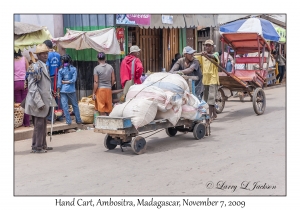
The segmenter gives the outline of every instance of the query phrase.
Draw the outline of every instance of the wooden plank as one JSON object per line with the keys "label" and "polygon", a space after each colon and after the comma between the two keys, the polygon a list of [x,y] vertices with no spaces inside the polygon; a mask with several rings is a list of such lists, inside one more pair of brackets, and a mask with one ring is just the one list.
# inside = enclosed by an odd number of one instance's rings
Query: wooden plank
{"label": "wooden plank", "polygon": [[160,60],[159,55],[160,40],[160,32],[158,31],[157,30],[158,38],[156,38],[156,46],[155,50],[156,58],[156,66],[155,71],[158,71],[159,65],[159,58]]}
{"label": "wooden plank", "polygon": [[[149,68],[149,64],[148,61],[149,61],[148,57],[148,53],[149,49],[148,46],[148,42],[149,38],[144,38],[145,40],[145,46],[146,50],[145,55],[145,63],[146,65],[145,66],[147,70]],[[147,32],[148,34],[148,31]]]}
{"label": "wooden plank", "polygon": [[140,28],[136,28],[136,38],[137,42],[136,40],[137,44],[136,42],[137,46],[141,47],[140,46]]}

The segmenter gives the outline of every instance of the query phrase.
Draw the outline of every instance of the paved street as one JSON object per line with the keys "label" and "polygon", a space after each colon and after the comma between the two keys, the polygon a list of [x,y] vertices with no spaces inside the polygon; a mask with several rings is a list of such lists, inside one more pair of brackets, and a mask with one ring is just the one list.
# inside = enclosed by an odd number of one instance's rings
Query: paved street
{"label": "paved street", "polygon": [[52,141],[47,144],[55,149],[45,154],[30,154],[31,139],[15,142],[14,176],[14,195],[21,195],[171,195],[187,196],[192,195],[286,195],[286,144],[285,140],[286,130],[286,100],[286,88],[283,86],[272,89],[265,90],[267,101],[267,105],[264,115],[256,116],[251,102],[246,98],[247,102],[241,103],[238,98],[230,98],[226,103],[223,113],[218,115],[218,119],[211,124],[212,135],[201,140],[195,140],[192,133],[186,134],[180,133],[174,137],[168,137],[164,131],[147,138],[147,153],[140,155],[135,155],[129,147],[123,153],[118,146],[115,150],[108,151],[104,148],[103,141],[104,135],[88,130],[84,130],[74,133],[53,136]]}

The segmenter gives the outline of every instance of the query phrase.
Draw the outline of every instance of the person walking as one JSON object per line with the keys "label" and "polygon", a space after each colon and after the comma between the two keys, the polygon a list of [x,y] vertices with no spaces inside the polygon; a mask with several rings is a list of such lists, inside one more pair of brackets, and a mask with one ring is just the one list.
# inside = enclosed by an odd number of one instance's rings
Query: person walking
{"label": "person walking", "polygon": [[[46,40],[43,42],[49,49],[48,58],[46,64],[49,70],[51,81],[51,88],[53,92],[55,90],[54,86],[55,82],[57,85],[57,78],[58,69],[60,68],[61,64],[61,57],[59,53],[55,52],[55,51],[53,48],[53,44],[51,40]],[[56,102],[59,106],[55,109],[58,109],[58,107],[62,107],[61,102],[61,100],[57,97],[55,97]],[[52,116],[52,112],[51,111],[48,117],[47,116],[48,123],[51,123]],[[55,120],[62,121],[63,121],[63,115],[59,117]],[[56,81],[54,81],[55,79],[56,79]],[[56,78],[55,77],[56,75]]]}
{"label": "person walking", "polygon": [[45,44],[40,44],[36,46],[36,54],[38,58],[37,62],[30,65],[26,74],[26,79],[28,83],[28,93],[25,102],[25,113],[31,115],[33,119],[34,128],[33,132],[32,143],[32,153],[44,153],[54,148],[47,146],[46,138],[47,128],[47,118],[46,118],[49,113],[51,107],[55,107],[56,103],[53,97],[51,89],[51,81],[50,76],[48,70],[46,66],[46,62],[48,58],[48,52],[49,50]]}
{"label": "person walking", "polygon": [[[124,87],[126,82],[132,79],[134,80],[134,84],[141,84],[141,82],[140,78],[144,70],[143,67],[142,63],[139,57],[141,49],[137,46],[135,45],[130,47],[130,53],[123,59],[121,63],[120,69],[121,85],[123,89]],[[132,67],[132,63],[133,65],[133,70],[134,70],[133,74],[134,78],[131,77],[132,71],[131,73]]]}
{"label": "person walking", "polygon": [[275,53],[275,58],[278,63],[278,69],[279,73],[276,77],[276,80],[280,79],[279,80],[279,84],[281,84],[283,77],[284,79],[285,67],[286,59],[278,52]]}
{"label": "person walking", "polygon": [[77,78],[77,68],[72,65],[72,61],[71,57],[67,54],[66,54],[62,56],[61,57],[63,67],[59,69],[58,73],[57,90],[57,97],[61,99],[62,106],[63,110],[66,120],[66,124],[71,125],[72,121],[68,109],[68,99],[71,102],[75,116],[76,122],[78,124],[82,124],[82,119],[81,121],[80,115],[79,108],[76,95],[75,83]]}
{"label": "person walking", "polygon": [[205,44],[205,51],[200,53],[199,59],[202,69],[203,74],[204,96],[204,101],[206,101],[209,106],[209,113],[211,121],[212,121],[217,118],[217,115],[215,106],[215,102],[217,95],[219,82],[218,67],[212,63],[212,62],[203,56],[204,55],[211,59],[215,61],[219,64],[220,63],[219,58],[219,54],[218,52],[214,52],[214,44],[213,40],[206,40],[204,46]]}
{"label": "person walking", "polygon": [[99,115],[105,116],[109,115],[112,110],[112,87],[115,82],[115,76],[113,67],[105,62],[106,60],[106,56],[104,52],[99,52],[98,57],[97,55],[98,60],[98,64],[94,69],[94,83],[93,94],[93,98],[95,101],[95,109],[101,114]]}
{"label": "person walking", "polygon": [[202,73],[200,67],[199,61],[194,57],[195,50],[189,46],[187,46],[183,49],[183,53],[184,57],[178,59],[177,61],[169,72],[172,73],[177,73],[182,75],[193,76],[198,76],[199,79],[195,81],[195,94],[198,99],[201,100],[202,96],[203,89],[202,78]]}
{"label": "person walking", "polygon": [[[25,89],[24,83],[25,85],[25,80],[26,72],[29,66],[28,60],[21,54],[21,50],[18,50],[18,52],[14,51],[14,99],[15,103],[20,103],[26,98],[28,90],[27,91],[27,86]],[[25,127],[29,127],[30,125],[30,116],[26,114],[24,114],[23,122],[23,126]]]}

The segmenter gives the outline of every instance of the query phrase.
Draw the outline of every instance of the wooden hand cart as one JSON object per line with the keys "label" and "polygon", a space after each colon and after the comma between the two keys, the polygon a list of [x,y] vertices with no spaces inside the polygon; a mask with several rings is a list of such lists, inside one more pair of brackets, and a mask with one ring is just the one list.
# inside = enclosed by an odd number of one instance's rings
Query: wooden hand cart
{"label": "wooden hand cart", "polygon": [[[183,133],[192,132],[196,140],[202,139],[205,136],[210,136],[210,122],[208,114],[203,114],[200,118],[196,120],[191,120],[180,118],[175,126],[166,119],[155,120],[144,126],[140,127],[137,129],[132,125],[131,118],[121,117],[98,116],[96,119],[94,132],[102,133],[106,135],[104,139],[104,146],[109,150],[113,150],[119,145],[123,153],[123,147],[131,147],[133,152],[137,154],[141,154],[145,152],[146,148],[146,138],[160,131],[165,130],[168,136],[172,137],[176,135],[178,131]],[[191,91],[193,94],[195,88],[194,81],[199,78],[185,76],[184,78],[186,79],[189,85]],[[142,137],[141,135],[152,132],[157,131],[146,137]]]}
{"label": "wooden hand cart", "polygon": [[[266,78],[268,71],[271,49],[265,39],[256,33],[223,33],[221,38],[222,44],[222,51],[224,52],[224,45],[226,44],[231,47],[234,51],[234,63],[239,64],[257,64],[258,68],[254,70],[252,69],[245,70],[235,69],[234,64],[232,72],[227,72],[225,66],[229,57],[225,58],[222,52],[223,60],[222,66],[206,56],[206,58],[219,67],[220,72],[219,73],[220,86],[218,90],[218,94],[216,100],[216,105],[217,113],[221,113],[225,106],[226,97],[223,88],[226,88],[230,90],[232,97],[233,95],[232,91],[242,92],[240,93],[247,93],[250,97],[250,101],[252,101],[254,110],[257,115],[260,115],[264,113],[266,106],[266,97],[263,89],[266,82]],[[237,57],[237,55],[242,54],[246,54],[249,53],[257,53],[257,57]],[[240,100],[244,101],[243,95],[244,94],[240,95]],[[266,52],[268,52],[268,57],[264,57]],[[266,62],[267,66],[266,68],[262,68]],[[228,53],[229,55],[229,48]]]}

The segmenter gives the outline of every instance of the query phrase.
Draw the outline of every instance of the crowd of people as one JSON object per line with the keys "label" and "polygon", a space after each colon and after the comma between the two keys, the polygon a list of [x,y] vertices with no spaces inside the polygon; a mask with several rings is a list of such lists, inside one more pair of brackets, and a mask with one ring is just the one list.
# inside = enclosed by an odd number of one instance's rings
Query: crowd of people
{"label": "crowd of people", "polygon": [[[37,45],[35,54],[39,60],[29,65],[27,59],[22,55],[20,50],[14,53],[14,93],[15,103],[23,103],[25,112],[24,117],[23,126],[30,127],[30,117],[31,115],[34,128],[32,140],[32,153],[44,153],[54,148],[47,147],[46,137],[47,123],[52,123],[56,120],[61,121],[65,121],[67,125],[71,125],[72,121],[69,111],[69,100],[73,108],[73,112],[77,124],[82,124],[79,108],[77,100],[75,84],[77,79],[77,69],[72,64],[72,58],[67,54],[61,55],[53,50],[53,44],[49,39],[42,44]],[[209,113],[211,121],[215,120],[217,116],[215,104],[219,84],[218,67],[213,64],[211,60],[220,64],[226,63],[225,67],[228,72],[231,72],[234,64],[232,56],[226,52],[214,52],[214,40],[206,40],[204,45],[206,49],[195,57],[196,50],[189,46],[184,47],[182,55],[178,52],[172,61],[169,73],[173,73],[190,76],[196,76],[199,78],[195,82],[195,94],[199,100],[204,100],[209,106]],[[106,54],[100,51],[97,56],[98,64],[94,69],[94,81],[92,97],[95,102],[95,112],[99,112],[99,115],[108,116],[113,109],[112,98],[112,88],[116,81],[115,71],[111,65],[106,62]],[[135,45],[130,47],[130,53],[123,58],[120,67],[120,75],[124,98],[131,85],[136,84],[141,84],[145,78],[144,70],[140,55],[141,49]],[[278,63],[279,73],[276,78],[281,82],[284,74],[285,58],[279,54],[273,52],[272,54]],[[63,114],[57,117],[53,115],[54,109],[59,110],[61,106]],[[236,64],[235,69],[242,69],[244,68],[241,64]]]}

